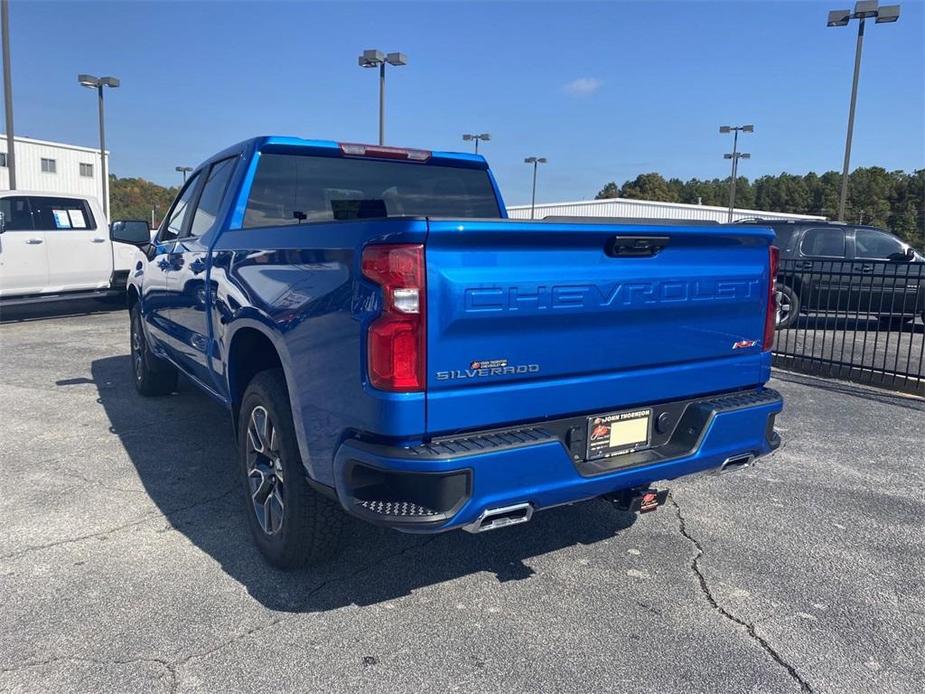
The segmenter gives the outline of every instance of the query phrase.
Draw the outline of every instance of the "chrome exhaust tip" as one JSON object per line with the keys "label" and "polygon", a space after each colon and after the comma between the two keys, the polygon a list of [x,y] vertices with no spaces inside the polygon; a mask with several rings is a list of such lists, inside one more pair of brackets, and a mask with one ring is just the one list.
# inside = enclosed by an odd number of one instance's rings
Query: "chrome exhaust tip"
{"label": "chrome exhaust tip", "polygon": [[756,456],[753,454],[749,453],[730,457],[725,460],[717,471],[717,474],[721,474],[748,467],[754,460]]}
{"label": "chrome exhaust tip", "polygon": [[475,521],[463,526],[462,529],[471,533],[478,533],[527,522],[531,519],[534,511],[532,504],[528,503],[521,503],[513,505],[484,510]]}

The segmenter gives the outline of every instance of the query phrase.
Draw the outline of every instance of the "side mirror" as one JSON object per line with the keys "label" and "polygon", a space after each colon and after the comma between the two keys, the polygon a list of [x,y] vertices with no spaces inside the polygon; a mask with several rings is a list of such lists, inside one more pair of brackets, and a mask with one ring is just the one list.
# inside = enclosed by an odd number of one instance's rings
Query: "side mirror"
{"label": "side mirror", "polygon": [[140,247],[146,246],[151,243],[150,231],[147,222],[143,220],[116,220],[110,226],[110,237],[112,241],[130,244]]}
{"label": "side mirror", "polygon": [[905,249],[905,251],[892,253],[886,259],[892,262],[912,262],[915,258],[915,250],[911,247]]}

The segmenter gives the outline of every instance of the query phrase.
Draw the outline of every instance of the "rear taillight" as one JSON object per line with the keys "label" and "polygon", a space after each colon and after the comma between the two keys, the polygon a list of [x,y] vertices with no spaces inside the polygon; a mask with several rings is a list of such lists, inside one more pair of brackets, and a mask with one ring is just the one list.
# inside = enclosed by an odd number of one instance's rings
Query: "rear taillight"
{"label": "rear taillight", "polygon": [[367,341],[367,360],[369,380],[372,386],[378,389],[396,392],[422,391],[425,387],[426,341],[426,296],[424,246],[419,244],[369,245],[362,254],[362,274],[382,288],[383,302],[381,315],[369,325]]}
{"label": "rear taillight", "polygon": [[776,326],[777,312],[776,279],[778,273],[779,259],[779,248],[773,245],[769,247],[769,275],[768,296],[762,345],[762,351],[769,351],[773,348]]}

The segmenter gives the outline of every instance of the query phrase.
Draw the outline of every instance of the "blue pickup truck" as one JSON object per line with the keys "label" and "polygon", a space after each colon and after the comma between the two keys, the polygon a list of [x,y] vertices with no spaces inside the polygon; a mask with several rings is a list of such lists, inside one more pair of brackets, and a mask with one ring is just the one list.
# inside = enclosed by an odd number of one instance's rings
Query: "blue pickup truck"
{"label": "blue pickup truck", "polygon": [[458,528],[478,532],[529,521],[534,511],[603,496],[632,511],[649,511],[664,502],[666,492],[649,485],[693,473],[733,470],[771,452],[781,443],[773,422],[783,403],[778,393],[768,388],[775,319],[773,284],[777,254],[771,230],[757,226],[679,226],[508,220],[494,177],[478,155],[264,136],[237,144],[206,161],[189,177],[151,244],[144,244],[128,283],[134,383],[143,396],[173,392],[179,372],[230,411],[236,434],[239,472],[254,540],[269,562],[284,568],[319,561],[337,550],[344,513],[407,532],[432,533]]}

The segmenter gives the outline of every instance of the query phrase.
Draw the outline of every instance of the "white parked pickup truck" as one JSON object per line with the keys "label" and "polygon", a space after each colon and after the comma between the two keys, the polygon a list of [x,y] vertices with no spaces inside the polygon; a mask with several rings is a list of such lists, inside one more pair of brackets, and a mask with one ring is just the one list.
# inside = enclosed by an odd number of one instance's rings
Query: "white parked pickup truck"
{"label": "white parked pickup truck", "polygon": [[0,192],[0,304],[7,305],[41,302],[74,298],[101,298],[124,295],[127,276],[138,251],[138,244],[149,238],[148,224],[142,221],[118,221],[110,228],[96,198],[16,190]]}

